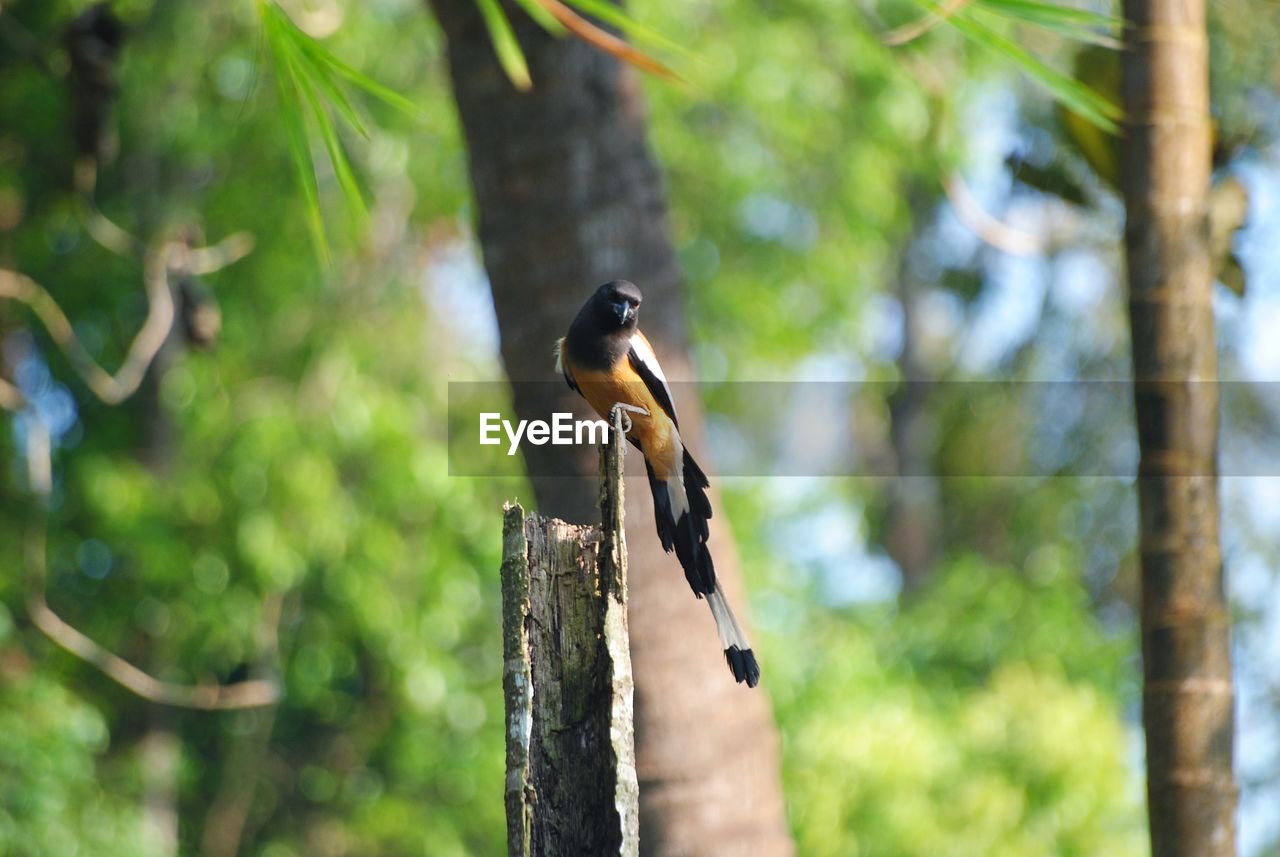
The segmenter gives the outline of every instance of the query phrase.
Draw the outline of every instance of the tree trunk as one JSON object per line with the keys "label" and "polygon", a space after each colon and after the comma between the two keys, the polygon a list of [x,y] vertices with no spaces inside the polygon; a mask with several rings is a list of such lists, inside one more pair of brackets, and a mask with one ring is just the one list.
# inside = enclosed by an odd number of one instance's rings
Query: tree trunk
{"label": "tree trunk", "polygon": [[[431,0],[448,40],[451,76],[468,146],[481,242],[499,323],[502,355],[519,418],[541,418],[553,411],[582,410],[576,396],[567,387],[519,382],[555,380],[550,351],[592,289],[613,277],[634,280],[645,293],[642,323],[672,381],[690,377],[680,276],[667,233],[665,190],[645,140],[645,109],[634,73],[574,38],[550,38],[513,5],[507,7],[527,56],[535,88],[519,94],[499,70],[484,24],[472,0]],[[779,772],[779,744],[766,695],[735,686],[722,658],[709,610],[688,590],[676,561],[660,549],[647,488],[630,491],[626,506],[630,567],[630,624],[635,683],[642,854],[679,855],[790,854],[793,849],[785,822]],[[554,477],[544,476],[556,448],[531,446],[525,452],[540,512],[576,522],[596,520],[595,456],[587,452]],[[735,604],[744,605],[736,553],[722,513],[712,521],[711,544],[718,572]],[[682,433],[696,456],[706,459],[698,402],[678,395]],[[628,475],[644,472],[637,456],[630,456]],[[767,687],[769,654],[761,652]]]}
{"label": "tree trunk", "polygon": [[[167,707],[152,704],[147,714],[149,725],[138,746],[143,791],[142,800],[144,822],[149,832],[148,837],[162,856],[179,854],[180,836],[180,768],[183,739],[175,723],[174,712]],[[137,453],[139,459],[157,481],[167,479],[171,471],[176,442],[177,429],[161,398],[163,380],[182,344],[180,335],[174,329],[149,366],[136,395],[140,443]],[[150,668],[153,675],[161,675],[168,663],[166,655],[153,651]]]}
{"label": "tree trunk", "polygon": [[[935,367],[926,367],[921,350],[919,324],[922,290],[910,263],[918,246],[914,238],[906,240],[899,253],[895,290],[901,310],[901,347],[896,363],[901,381],[899,389],[889,397],[889,438],[896,478],[887,482],[883,494],[883,526],[881,542],[902,573],[902,595],[916,594],[932,575],[941,552],[941,535],[938,481],[933,475],[937,443],[934,426],[936,420],[929,409]],[[906,192],[913,223],[923,223],[936,202],[936,193],[926,193],[916,182]]]}
{"label": "tree trunk", "polygon": [[625,441],[619,430],[602,450],[601,526],[572,524],[535,514],[527,516],[517,502],[504,508],[502,569],[504,685],[507,758],[506,801],[509,857],[552,857],[575,854],[636,856],[638,852],[638,790],[634,752],[633,689],[626,616],[627,593],[622,468]]}
{"label": "tree trunk", "polygon": [[1139,488],[1142,583],[1142,639],[1150,830],[1154,857],[1226,857],[1234,854],[1236,791],[1232,768],[1233,703],[1228,614],[1224,599],[1216,469],[1218,413],[1217,366],[1211,297],[1212,265],[1207,221],[1211,163],[1205,6],[1203,0],[1124,0],[1128,46],[1124,61],[1126,239],[1136,408],[1141,458]]}

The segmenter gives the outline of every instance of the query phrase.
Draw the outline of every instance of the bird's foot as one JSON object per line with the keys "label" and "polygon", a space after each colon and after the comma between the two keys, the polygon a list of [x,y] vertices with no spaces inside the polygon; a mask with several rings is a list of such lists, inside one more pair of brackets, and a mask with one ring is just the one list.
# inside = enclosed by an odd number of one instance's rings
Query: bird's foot
{"label": "bird's foot", "polygon": [[622,403],[615,403],[610,411],[610,424],[619,427],[624,435],[631,431],[633,424],[630,417],[632,413],[649,417],[649,411],[643,407]]}

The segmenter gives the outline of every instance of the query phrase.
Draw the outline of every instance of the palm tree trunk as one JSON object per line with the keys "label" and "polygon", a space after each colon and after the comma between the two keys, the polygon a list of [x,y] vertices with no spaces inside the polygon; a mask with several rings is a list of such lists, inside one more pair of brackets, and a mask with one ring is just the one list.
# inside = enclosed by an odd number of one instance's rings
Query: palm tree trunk
{"label": "palm tree trunk", "polygon": [[[447,38],[454,91],[467,141],[482,246],[500,328],[502,356],[520,418],[543,417],[553,411],[582,410],[573,393],[555,381],[550,349],[595,285],[620,276],[637,282],[645,294],[643,324],[672,380],[690,377],[680,274],[667,233],[665,189],[645,139],[645,109],[636,77],[613,59],[572,38],[556,39],[545,34],[514,6],[507,6],[529,61],[533,91],[519,94],[502,74],[474,0],[430,0]],[[650,855],[780,855],[792,852],[781,796],[778,740],[766,695],[734,685],[722,659],[706,605],[693,598],[676,563],[660,549],[647,490],[627,491],[632,651],[636,689],[637,767],[641,790],[641,850]],[[589,450],[561,476],[549,477],[548,456],[558,452],[548,446],[525,449],[539,511],[579,522],[597,520],[596,456]],[[717,569],[736,604],[742,604],[739,564],[722,514],[711,522]],[[678,393],[682,430],[692,449],[706,457],[697,402]],[[767,681],[768,652],[762,654]]]}
{"label": "palm tree trunk", "polygon": [[1217,366],[1211,296],[1213,273],[1207,221],[1211,163],[1205,6],[1203,0],[1124,0],[1128,46],[1124,62],[1126,240],[1136,408],[1141,459],[1139,485],[1142,586],[1142,639],[1150,830],[1154,857],[1226,857],[1234,854],[1236,789],[1233,773],[1233,694],[1229,644],[1229,619],[1224,597],[1216,467],[1218,420]]}

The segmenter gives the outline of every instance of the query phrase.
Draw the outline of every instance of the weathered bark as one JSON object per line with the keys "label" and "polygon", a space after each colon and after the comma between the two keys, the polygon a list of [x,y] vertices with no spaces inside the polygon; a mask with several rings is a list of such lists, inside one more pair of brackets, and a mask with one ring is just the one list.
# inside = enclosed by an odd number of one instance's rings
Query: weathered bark
{"label": "weathered bark", "polygon": [[[568,388],[553,393],[547,385],[520,385],[519,380],[554,378],[549,350],[594,287],[618,276],[637,282],[645,294],[641,323],[672,381],[690,377],[680,276],[666,229],[666,201],[660,174],[646,146],[643,102],[634,75],[611,58],[574,39],[548,37],[513,6],[509,8],[530,65],[534,90],[522,95],[502,76],[481,18],[471,0],[431,0],[448,40],[451,75],[467,142],[482,246],[500,328],[503,363],[513,386],[515,410],[520,418],[543,418],[552,411],[581,410],[580,402]],[[641,785],[642,850],[647,854],[779,855],[792,853],[781,794],[777,737],[766,695],[735,686],[724,664],[709,612],[689,591],[674,559],[663,553],[654,531],[652,503],[646,490],[634,490],[627,501],[631,576],[630,628],[636,687],[637,760]],[[586,455],[558,478],[540,477],[542,457],[560,450],[549,445],[525,449],[540,511],[577,522],[595,518],[594,460]],[[742,606],[739,563],[722,514],[712,521],[711,548],[732,601]],[[706,460],[697,401],[679,400],[682,433],[699,459]],[[642,464],[633,455],[628,474],[643,474]],[[768,686],[768,651],[760,653]]]}
{"label": "weathered bark", "polygon": [[634,856],[638,854],[638,788],[634,758],[633,691],[626,618],[626,542],[622,535],[623,503],[621,435],[603,453],[602,527],[574,525],[537,515],[526,516],[518,504],[507,505],[504,517],[504,555],[502,568],[507,750],[507,787],[508,853],[516,857],[553,857],[582,854]]}
{"label": "weathered bark", "polygon": [[1236,787],[1233,775],[1233,695],[1229,645],[1229,620],[1224,596],[1216,467],[1219,410],[1214,325],[1211,301],[1212,265],[1207,218],[1211,163],[1205,6],[1203,0],[1124,0],[1128,47],[1124,60],[1124,105],[1128,119],[1124,150],[1124,188],[1127,211],[1126,240],[1136,407],[1141,460],[1138,484],[1141,520],[1142,609],[1141,614],[1150,829],[1154,857],[1224,857],[1235,854]]}

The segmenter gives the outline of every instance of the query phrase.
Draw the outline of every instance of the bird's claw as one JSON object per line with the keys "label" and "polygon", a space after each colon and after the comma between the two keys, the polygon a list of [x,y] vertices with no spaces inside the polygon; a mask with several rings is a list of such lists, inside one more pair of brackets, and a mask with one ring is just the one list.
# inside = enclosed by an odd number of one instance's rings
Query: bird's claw
{"label": "bird's claw", "polygon": [[624,436],[632,431],[633,423],[629,415],[633,413],[638,415],[649,416],[649,411],[643,407],[622,403],[615,403],[610,412],[610,425],[618,425]]}

